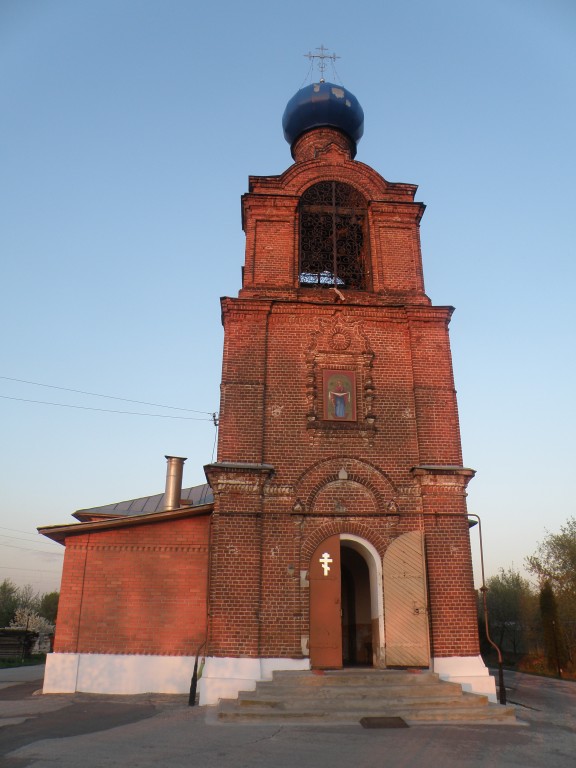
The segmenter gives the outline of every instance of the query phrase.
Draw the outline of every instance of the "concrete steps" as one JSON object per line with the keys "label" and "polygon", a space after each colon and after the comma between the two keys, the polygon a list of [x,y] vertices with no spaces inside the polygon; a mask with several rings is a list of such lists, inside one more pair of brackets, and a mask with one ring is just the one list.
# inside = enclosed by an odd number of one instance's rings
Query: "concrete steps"
{"label": "concrete steps", "polygon": [[255,691],[240,693],[237,700],[222,700],[217,707],[217,717],[220,722],[239,723],[291,724],[303,723],[357,723],[363,718],[402,718],[407,724],[442,723],[480,723],[493,724],[516,723],[514,708],[489,703],[486,696],[463,693],[460,685],[441,681],[431,672],[364,669],[360,670],[347,669],[321,672],[275,672],[272,681],[258,682]]}

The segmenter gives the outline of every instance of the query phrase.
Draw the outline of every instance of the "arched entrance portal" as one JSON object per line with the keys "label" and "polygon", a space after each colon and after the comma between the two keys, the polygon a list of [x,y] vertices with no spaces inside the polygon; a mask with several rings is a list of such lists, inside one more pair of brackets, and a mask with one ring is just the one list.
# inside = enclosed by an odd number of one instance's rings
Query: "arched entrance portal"
{"label": "arched entrance portal", "polygon": [[384,633],[381,560],[376,550],[369,542],[354,535],[345,533],[328,537],[316,549],[312,556],[309,570],[310,592],[310,660],[313,668],[339,668],[346,664],[379,664],[383,656],[382,650]]}
{"label": "arched entrance portal", "polygon": [[310,660],[313,668],[339,668],[346,664],[373,664],[377,666],[428,667],[430,657],[424,539],[422,531],[414,530],[401,535],[388,546],[382,562],[375,548],[366,540],[351,534],[336,534],[324,540],[313,553],[309,569],[310,591]]}

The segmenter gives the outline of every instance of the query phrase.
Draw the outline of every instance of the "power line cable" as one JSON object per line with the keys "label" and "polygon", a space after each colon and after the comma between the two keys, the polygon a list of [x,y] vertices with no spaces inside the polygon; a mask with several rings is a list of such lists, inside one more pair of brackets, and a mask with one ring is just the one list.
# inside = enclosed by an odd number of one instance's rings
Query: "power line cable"
{"label": "power line cable", "polygon": [[[5,538],[13,540],[24,541],[28,543],[34,543],[28,539],[26,539],[19,537],[13,537],[6,534],[0,533],[0,538]],[[37,540],[38,538],[38,533],[34,534]]]}
{"label": "power line cable", "polygon": [[[147,413],[98,408],[92,407],[43,401],[0,395],[0,398],[5,399],[22,402],[39,404],[85,410],[128,415],[134,415],[150,417],[185,420],[208,421],[213,421],[212,415],[206,418],[200,417],[192,417],[158,414],[151,414]],[[163,408],[168,406],[159,406]],[[201,413],[209,413],[207,412],[198,412]]]}
{"label": "power line cable", "polygon": [[[215,413],[214,416],[215,433],[212,451],[212,456],[211,460],[213,463],[217,443],[218,431],[218,421]],[[200,504],[204,503],[210,488],[209,484],[206,484],[201,494],[199,501]]]}
{"label": "power line cable", "polygon": [[62,552],[51,552],[47,550],[43,550],[32,548],[25,548],[15,545],[3,543],[0,543],[0,547],[6,547],[13,548],[25,551],[29,551],[38,553],[42,554],[46,554],[54,556],[62,556],[65,554]]}
{"label": "power line cable", "polygon": [[0,569],[9,570],[25,571],[29,572],[38,573],[47,573],[55,575],[59,575],[60,571],[56,571],[44,569],[36,569],[24,568],[8,566],[1,566],[0,564]]}
{"label": "power line cable", "polygon": [[165,405],[115,396],[112,396],[64,387],[15,378],[14,377],[0,376],[0,379],[10,381],[65,391],[92,396],[146,405],[163,408],[211,415],[211,412],[207,412],[198,410]]}
{"label": "power line cable", "polygon": [[218,429],[216,426],[215,431],[214,440],[213,444],[211,461],[213,462],[215,453],[216,446],[218,434]]}
{"label": "power line cable", "polygon": [[0,526],[1,531],[2,530],[8,530],[14,532],[24,533],[28,535],[34,536],[38,535],[36,531],[32,532],[26,531],[19,529],[13,529],[8,527],[2,526]]}

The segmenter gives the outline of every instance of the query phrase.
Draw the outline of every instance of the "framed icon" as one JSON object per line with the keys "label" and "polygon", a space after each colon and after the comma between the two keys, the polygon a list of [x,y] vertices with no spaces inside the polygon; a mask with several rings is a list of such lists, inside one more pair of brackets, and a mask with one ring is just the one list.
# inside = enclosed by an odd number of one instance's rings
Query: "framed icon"
{"label": "framed icon", "polygon": [[356,375],[355,371],[337,370],[323,370],[323,420],[336,422],[340,421],[345,422],[356,421]]}

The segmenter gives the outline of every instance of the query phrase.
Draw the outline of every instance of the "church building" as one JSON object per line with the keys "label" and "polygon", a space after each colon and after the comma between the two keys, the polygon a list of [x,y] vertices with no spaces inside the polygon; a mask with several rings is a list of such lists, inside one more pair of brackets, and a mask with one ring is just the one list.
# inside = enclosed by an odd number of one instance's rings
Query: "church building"
{"label": "church building", "polygon": [[271,677],[275,670],[337,669],[347,665],[429,669],[495,701],[495,686],[480,656],[465,488],[475,472],[463,466],[448,330],[453,307],[433,306],[424,289],[419,227],[424,210],[413,184],[393,183],[355,158],[364,123],[363,110],[352,92],[323,80],[299,90],[286,107],[282,125],[294,162],[280,175],[251,177],[242,202],[242,221],[247,243],[239,296],[222,298],[224,341],[217,462],[205,466],[207,485],[181,490],[183,459],[169,456],[165,493],[75,513],[76,523],[39,529],[66,548],[54,652],[47,659],[44,692],[188,693],[195,659],[201,659],[200,703],[212,705]]}

